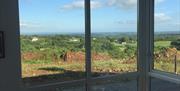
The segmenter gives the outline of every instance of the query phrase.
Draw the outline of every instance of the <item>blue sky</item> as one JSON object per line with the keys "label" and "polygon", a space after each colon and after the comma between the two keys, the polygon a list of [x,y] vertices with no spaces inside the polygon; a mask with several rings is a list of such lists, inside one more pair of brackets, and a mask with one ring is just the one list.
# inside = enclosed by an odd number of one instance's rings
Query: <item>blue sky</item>
{"label": "blue sky", "polygon": [[[52,32],[66,33],[71,32],[84,32],[84,9],[83,0],[19,0],[20,19],[21,33],[31,33]],[[137,0],[91,0],[92,12],[92,32],[136,32],[137,30]],[[155,31],[180,31],[180,0],[155,0],[156,1],[155,16]]]}

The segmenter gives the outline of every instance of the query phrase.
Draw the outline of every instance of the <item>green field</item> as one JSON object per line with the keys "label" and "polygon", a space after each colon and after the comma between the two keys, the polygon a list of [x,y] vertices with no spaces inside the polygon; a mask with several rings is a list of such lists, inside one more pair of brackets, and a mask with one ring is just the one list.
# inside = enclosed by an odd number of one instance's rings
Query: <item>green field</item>
{"label": "green field", "polygon": [[170,47],[171,41],[156,41],[154,44],[155,46],[166,47]]}
{"label": "green field", "polygon": [[[81,79],[85,77],[85,52],[84,43],[85,43],[83,35],[23,35],[21,36],[22,70],[22,76],[27,84],[32,81],[36,81],[41,82],[45,80],[49,81],[54,79],[56,80],[65,81],[70,80]],[[137,71],[137,39],[132,37],[128,37],[106,36],[93,37],[91,42],[92,42],[92,70],[92,76],[94,77],[110,75],[114,75],[120,73],[134,72]],[[179,50],[178,52],[179,45],[172,45],[170,39],[165,39],[157,40],[156,38],[155,45],[155,67],[153,68],[160,70],[174,73],[174,56],[171,50],[178,53],[177,56],[177,62],[179,67],[180,62],[179,55]],[[180,69],[178,66],[177,71],[178,75],[180,73]],[[166,38],[171,38],[170,36]]]}

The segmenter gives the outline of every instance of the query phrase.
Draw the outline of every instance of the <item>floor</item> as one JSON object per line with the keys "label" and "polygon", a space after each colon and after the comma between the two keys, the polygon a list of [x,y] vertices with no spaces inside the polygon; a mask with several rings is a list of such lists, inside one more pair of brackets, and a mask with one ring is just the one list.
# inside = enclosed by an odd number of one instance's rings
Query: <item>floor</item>
{"label": "floor", "polygon": [[[92,87],[92,91],[137,91],[137,81],[133,80],[134,81],[131,81],[120,83],[107,84],[95,85]],[[180,85],[179,85],[172,83],[160,80],[154,79],[153,78],[152,83],[151,91],[180,91]],[[64,89],[56,89],[56,91],[85,91],[84,87],[70,87],[72,88]]]}

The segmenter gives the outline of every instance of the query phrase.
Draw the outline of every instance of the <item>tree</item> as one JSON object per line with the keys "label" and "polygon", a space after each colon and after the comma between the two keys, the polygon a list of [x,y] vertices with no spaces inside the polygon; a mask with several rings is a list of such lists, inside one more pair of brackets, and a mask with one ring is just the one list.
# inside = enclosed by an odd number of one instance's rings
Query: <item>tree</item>
{"label": "tree", "polygon": [[136,47],[128,45],[126,45],[125,52],[128,58],[129,57],[134,57],[136,53]]}
{"label": "tree", "polygon": [[173,41],[171,42],[171,46],[177,48],[177,50],[180,50],[180,39],[179,39],[175,41]]}
{"label": "tree", "polygon": [[123,37],[118,39],[118,43],[127,42],[129,42],[129,37]]}

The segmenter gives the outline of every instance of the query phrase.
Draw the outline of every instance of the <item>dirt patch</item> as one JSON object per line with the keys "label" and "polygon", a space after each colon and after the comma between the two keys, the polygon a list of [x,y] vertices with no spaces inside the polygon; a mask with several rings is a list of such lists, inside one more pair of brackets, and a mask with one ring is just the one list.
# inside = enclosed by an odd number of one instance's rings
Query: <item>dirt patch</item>
{"label": "dirt patch", "polygon": [[[85,61],[85,53],[83,52],[67,52],[64,57],[64,59],[63,57],[64,61]],[[112,58],[108,55],[99,53],[92,53],[92,60],[108,60]]]}
{"label": "dirt patch", "polygon": [[92,56],[92,60],[110,60],[111,58],[109,55],[105,54],[97,53],[93,53]]}
{"label": "dirt patch", "polygon": [[43,59],[43,54],[35,52],[25,52],[27,53],[22,53],[21,57],[23,61],[24,60],[36,60]]}
{"label": "dirt patch", "polygon": [[[58,56],[58,54],[54,54],[54,53],[48,55],[44,53],[38,52],[30,52],[22,53],[22,57],[21,55],[22,60],[28,61],[29,60],[45,60],[49,57],[50,57],[52,61],[58,61],[62,60],[61,61],[63,60],[65,62],[80,61],[85,61],[85,53],[80,51],[78,52],[74,52],[68,51],[70,52],[67,52],[63,55]],[[92,60],[96,60],[94,61],[101,60],[110,60],[111,58],[108,54],[98,53],[92,53]]]}

